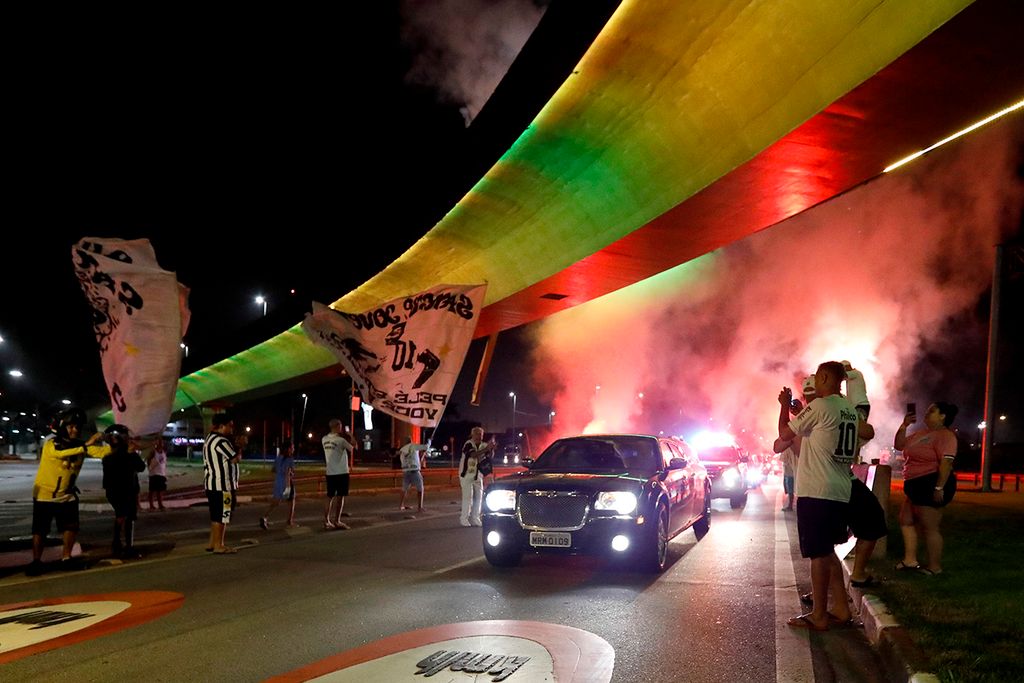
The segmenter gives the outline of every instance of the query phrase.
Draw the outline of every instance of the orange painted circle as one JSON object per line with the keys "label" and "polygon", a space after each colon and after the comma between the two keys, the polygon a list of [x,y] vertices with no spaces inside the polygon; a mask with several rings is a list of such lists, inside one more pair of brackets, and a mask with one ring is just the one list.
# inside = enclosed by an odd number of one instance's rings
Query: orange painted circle
{"label": "orange painted circle", "polygon": [[[106,635],[147,622],[177,609],[185,598],[179,593],[160,591],[145,591],[72,596],[49,598],[0,606],[0,664],[11,662],[27,656]],[[52,634],[39,629],[54,628]]]}
{"label": "orange painted circle", "polygon": [[[278,683],[305,681],[403,653],[410,653],[408,661],[403,663],[411,677],[416,673],[416,656],[410,652],[417,648],[459,639],[487,637],[524,639],[540,645],[551,657],[553,678],[560,683],[573,681],[591,683],[606,683],[610,680],[614,666],[614,650],[608,642],[593,633],[571,627],[534,621],[490,620],[441,625],[395,635],[337,654],[291,672],[269,679]],[[484,675],[474,680],[491,680],[489,676]],[[514,674],[508,680],[514,683],[517,679]]]}

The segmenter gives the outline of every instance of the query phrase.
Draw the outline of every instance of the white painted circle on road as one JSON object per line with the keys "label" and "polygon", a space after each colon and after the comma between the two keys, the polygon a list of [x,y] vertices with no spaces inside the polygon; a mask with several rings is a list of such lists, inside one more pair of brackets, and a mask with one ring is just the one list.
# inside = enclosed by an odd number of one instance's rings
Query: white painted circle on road
{"label": "white painted circle on road", "polygon": [[[480,655],[469,660],[483,661],[479,657],[491,656],[494,663],[488,670],[515,666],[508,658],[529,658],[526,662],[517,668],[504,679],[512,683],[519,681],[534,683],[549,683],[554,681],[554,666],[551,656],[542,645],[524,638],[486,635],[454,639],[413,648],[321,676],[312,680],[327,683],[363,683],[367,681],[387,681],[397,683],[424,681],[425,675],[433,668],[438,668],[436,680],[455,683],[492,681],[499,675],[486,672],[471,673],[461,670],[452,670],[450,666],[443,666],[447,653],[463,653]],[[420,664],[432,661],[433,666]],[[455,667],[461,666],[454,659]],[[446,653],[432,658],[439,653]]]}
{"label": "white painted circle on road", "polygon": [[0,612],[0,654],[55,639],[93,626],[121,613],[130,607],[132,603],[120,601],[92,601],[85,602],[44,605],[9,610]]}

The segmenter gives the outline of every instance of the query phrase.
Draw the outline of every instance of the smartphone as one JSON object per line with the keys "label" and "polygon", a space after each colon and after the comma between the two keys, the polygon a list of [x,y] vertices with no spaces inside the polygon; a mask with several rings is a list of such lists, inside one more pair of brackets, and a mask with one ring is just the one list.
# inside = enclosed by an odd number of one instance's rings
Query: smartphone
{"label": "smartphone", "polygon": [[916,417],[916,403],[912,402],[908,403],[907,402],[906,410],[907,414],[914,414]]}

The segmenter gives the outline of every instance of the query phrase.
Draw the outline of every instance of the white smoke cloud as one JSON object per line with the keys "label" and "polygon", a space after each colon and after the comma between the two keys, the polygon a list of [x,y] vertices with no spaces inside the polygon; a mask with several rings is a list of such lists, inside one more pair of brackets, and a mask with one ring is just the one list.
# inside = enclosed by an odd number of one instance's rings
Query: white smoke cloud
{"label": "white smoke cloud", "polygon": [[[984,377],[958,377],[967,365],[956,349],[985,347],[965,343],[986,333],[982,322],[952,332],[960,338],[950,340],[950,321],[973,321],[969,314],[991,282],[995,246],[1017,227],[1024,201],[1024,188],[1015,171],[1024,142],[1024,121],[1019,117],[998,123],[788,221],[649,280],[549,318],[536,326],[535,383],[538,392],[553,393],[557,435],[582,431],[660,431],[691,436],[701,425],[745,431],[747,447],[775,437],[778,411],[777,394],[783,384],[799,388],[799,379],[825,360],[849,360],[864,373],[878,436],[866,452],[890,445],[907,400],[923,404],[949,397],[956,403],[960,387],[984,385]],[[945,358],[935,376],[910,376],[925,354]]]}
{"label": "white smoke cloud", "polygon": [[403,42],[418,46],[415,59],[406,77],[408,82],[438,89],[455,102],[463,104],[463,111],[467,124],[478,114],[539,22],[544,10],[531,0],[433,0],[424,3],[409,0],[402,3]]}

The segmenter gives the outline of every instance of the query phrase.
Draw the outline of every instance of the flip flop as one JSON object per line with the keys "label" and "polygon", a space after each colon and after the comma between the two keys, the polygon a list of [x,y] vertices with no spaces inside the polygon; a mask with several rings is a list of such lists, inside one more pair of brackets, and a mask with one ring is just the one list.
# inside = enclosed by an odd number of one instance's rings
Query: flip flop
{"label": "flip flop", "polygon": [[222,548],[211,551],[215,554],[233,554],[237,553],[237,549],[225,546]]}
{"label": "flip flop", "polygon": [[852,627],[861,627],[863,624],[855,619],[852,615],[848,618],[844,620],[829,612],[828,615],[829,625],[833,627],[843,628]]}
{"label": "flip flop", "polygon": [[918,572],[926,576],[933,577],[938,575],[942,573],[941,571],[933,571],[924,567],[917,567]]}
{"label": "flip flop", "polygon": [[904,561],[899,561],[894,568],[897,571],[918,571],[922,568],[919,564],[915,565],[909,565],[903,562]]}
{"label": "flip flop", "polygon": [[811,619],[811,615],[809,614],[802,614],[787,620],[787,625],[794,628],[798,628],[807,629],[812,631],[823,632],[828,630],[828,626],[818,627]]}
{"label": "flip flop", "polygon": [[850,586],[856,588],[865,588],[870,587],[875,585],[874,577],[869,575],[863,580],[858,581],[851,578],[850,582]]}

